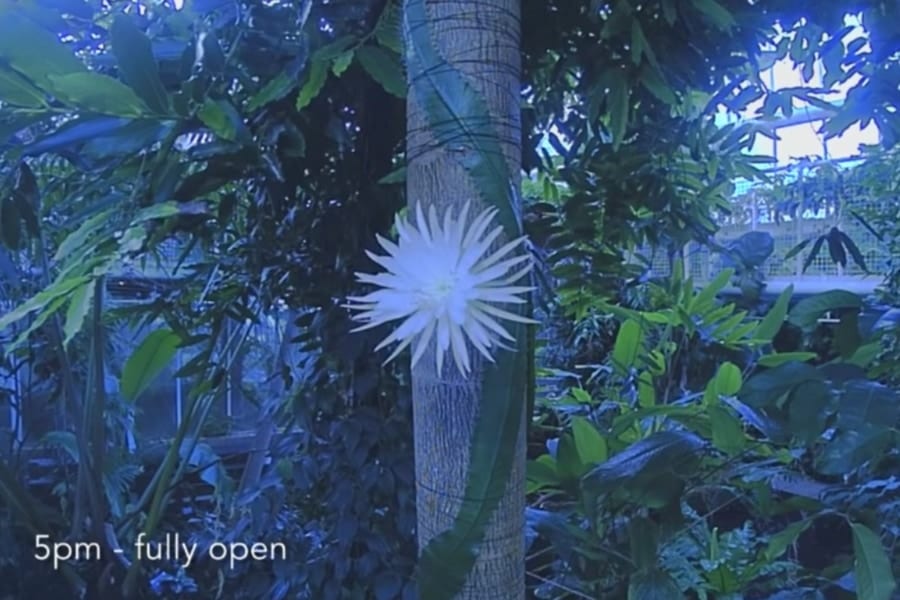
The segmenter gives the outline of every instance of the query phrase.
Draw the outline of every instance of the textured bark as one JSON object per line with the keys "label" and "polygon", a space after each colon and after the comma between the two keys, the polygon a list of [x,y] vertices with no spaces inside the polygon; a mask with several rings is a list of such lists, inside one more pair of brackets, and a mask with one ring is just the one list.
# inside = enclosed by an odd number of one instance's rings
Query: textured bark
{"label": "textured bark", "polygon": [[[465,492],[470,445],[481,396],[481,357],[470,348],[474,368],[468,379],[463,379],[451,364],[452,358],[445,359],[443,373],[437,374],[432,346],[413,371],[413,386],[418,536],[420,552],[432,538],[451,527]],[[479,134],[496,136],[502,147],[512,176],[518,178],[521,165],[519,0],[439,1],[427,1],[433,43],[449,63],[458,69],[488,104],[492,123],[474,124]],[[521,600],[524,596],[524,497],[525,450],[524,417],[517,443],[516,458],[505,493],[489,525],[475,565],[459,598],[493,600]],[[410,205],[436,206],[440,215],[451,205],[456,213],[466,201],[473,201],[473,208],[483,207],[477,191],[460,163],[458,153],[472,151],[457,144],[439,146],[429,131],[426,118],[411,91],[408,102],[407,189]]]}

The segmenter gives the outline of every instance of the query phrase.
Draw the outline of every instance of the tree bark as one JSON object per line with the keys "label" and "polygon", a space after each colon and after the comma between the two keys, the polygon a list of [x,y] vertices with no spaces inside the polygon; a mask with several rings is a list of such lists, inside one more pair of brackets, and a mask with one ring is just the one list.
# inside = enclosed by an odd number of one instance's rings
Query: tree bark
{"label": "tree bark", "polygon": [[[420,553],[432,538],[451,528],[465,493],[470,447],[481,397],[482,362],[479,354],[470,348],[473,370],[464,380],[446,358],[442,374],[436,373],[433,345],[412,372],[415,445],[418,539]],[[492,122],[473,124],[479,134],[495,136],[501,145],[511,174],[518,180],[521,167],[520,78],[520,6],[518,0],[428,0],[427,5],[432,42],[447,62],[461,72],[473,89],[485,99]],[[519,600],[524,599],[524,533],[525,421],[523,417],[516,448],[516,459],[503,497],[489,525],[476,562],[458,599]],[[451,206],[455,215],[468,200],[473,202],[470,218],[484,208],[478,192],[455,153],[472,151],[454,144],[439,144],[429,130],[427,118],[415,97],[413,79],[408,99],[407,190],[409,205],[435,206],[441,216]]]}

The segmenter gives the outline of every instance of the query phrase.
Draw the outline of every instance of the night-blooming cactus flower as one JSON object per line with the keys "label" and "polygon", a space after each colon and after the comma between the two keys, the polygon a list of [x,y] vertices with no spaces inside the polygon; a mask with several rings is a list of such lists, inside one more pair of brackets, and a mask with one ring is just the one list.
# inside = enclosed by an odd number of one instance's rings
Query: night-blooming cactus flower
{"label": "night-blooming cactus flower", "polygon": [[498,210],[490,208],[481,213],[467,226],[468,202],[456,218],[447,209],[442,224],[433,205],[426,220],[421,205],[417,205],[415,226],[398,216],[395,221],[399,239],[394,243],[380,236],[376,238],[389,255],[383,257],[367,251],[368,256],[386,270],[377,274],[356,273],[358,280],[381,288],[364,296],[348,298],[347,308],[358,312],[353,318],[364,324],[353,331],[369,329],[391,321],[402,320],[398,327],[377,346],[376,351],[396,342],[400,342],[385,362],[394,359],[412,343],[412,366],[421,359],[431,339],[436,338],[436,369],[441,372],[445,353],[450,352],[459,371],[466,376],[471,368],[467,341],[487,360],[493,362],[492,350],[496,347],[508,349],[514,338],[499,322],[504,320],[526,323],[536,322],[498,306],[504,304],[520,304],[527,301],[518,295],[530,292],[533,288],[514,284],[519,281],[530,271],[532,265],[529,254],[510,255],[526,238],[516,238],[490,253],[489,248],[503,232],[500,225],[487,232]]}

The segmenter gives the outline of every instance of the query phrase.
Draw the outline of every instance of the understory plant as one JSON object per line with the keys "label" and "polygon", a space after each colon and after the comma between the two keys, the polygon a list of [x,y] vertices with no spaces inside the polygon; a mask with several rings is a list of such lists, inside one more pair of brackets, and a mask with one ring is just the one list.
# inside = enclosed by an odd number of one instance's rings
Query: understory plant
{"label": "understory plant", "polygon": [[[531,566],[537,597],[722,598],[854,597],[889,600],[895,588],[897,549],[894,515],[898,499],[896,484],[898,393],[869,376],[877,335],[859,325],[861,299],[846,292],[831,292],[796,300],[789,287],[758,317],[719,297],[733,273],[724,270],[708,285],[698,288],[677,270],[662,283],[651,283],[646,297],[655,298],[652,309],[636,310],[600,303],[596,306],[617,331],[600,362],[581,365],[580,382],[561,393],[544,395],[535,427],[544,441],[544,452],[535,452],[528,468],[532,541]],[[825,355],[806,349],[826,313],[841,315],[830,336],[832,348]],[[801,331],[801,344],[786,348],[779,337],[787,327]]]}

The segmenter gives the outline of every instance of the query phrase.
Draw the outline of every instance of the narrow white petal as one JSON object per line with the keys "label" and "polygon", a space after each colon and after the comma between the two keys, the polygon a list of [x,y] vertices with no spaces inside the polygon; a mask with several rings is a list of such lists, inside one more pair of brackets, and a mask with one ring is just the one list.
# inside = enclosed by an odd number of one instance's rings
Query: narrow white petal
{"label": "narrow white petal", "polygon": [[495,362],[489,351],[490,346],[493,345],[489,332],[485,329],[475,320],[471,320],[464,326],[464,330],[473,346],[490,362]]}
{"label": "narrow white petal", "polygon": [[426,244],[430,244],[432,240],[432,232],[429,231],[425,216],[423,210],[421,201],[416,204],[416,220],[418,232],[422,237]]}
{"label": "narrow white petal", "polygon": [[396,244],[385,238],[379,234],[376,234],[376,239],[383,249],[393,256],[394,256],[400,252],[399,248]]}
{"label": "narrow white petal", "polygon": [[498,263],[489,268],[479,268],[473,275],[474,279],[479,283],[497,279],[503,276],[514,267],[530,259],[528,255],[521,255],[516,257],[505,260]]}
{"label": "narrow white petal", "polygon": [[461,373],[468,374],[470,367],[469,358],[465,340],[463,336],[460,328],[453,328],[451,331],[451,347],[456,364]]}
{"label": "narrow white petal", "polygon": [[432,320],[426,329],[417,339],[413,350],[413,354],[411,362],[411,368],[416,366],[427,348],[435,328],[435,324]]}
{"label": "narrow white petal", "polygon": [[522,316],[493,306],[485,303],[478,303],[480,308],[486,313],[508,320],[526,324],[537,324],[538,322]]}
{"label": "narrow white petal", "polygon": [[499,336],[510,341],[515,341],[514,337],[501,325],[486,314],[480,310],[472,310],[472,318],[495,333]]}
{"label": "narrow white petal", "polygon": [[[491,221],[497,212],[496,209],[491,208],[481,213],[474,221],[471,228],[462,243],[463,247],[467,247],[473,244],[483,236]],[[496,227],[502,232],[502,227]]]}
{"label": "narrow white petal", "polygon": [[385,360],[382,364],[386,364],[393,360],[405,349],[409,346],[413,339],[414,338],[407,338],[399,344]]}
{"label": "narrow white petal", "polygon": [[464,250],[459,261],[459,269],[470,270],[480,260],[488,248],[502,232],[502,228],[496,228],[485,238],[482,241],[463,246]]}
{"label": "narrow white petal", "polygon": [[[520,237],[505,244],[500,248],[491,254],[492,255],[478,264],[476,270],[480,272],[489,267],[508,254],[523,242],[527,238]],[[530,259],[530,254],[523,254],[524,260]]]}

